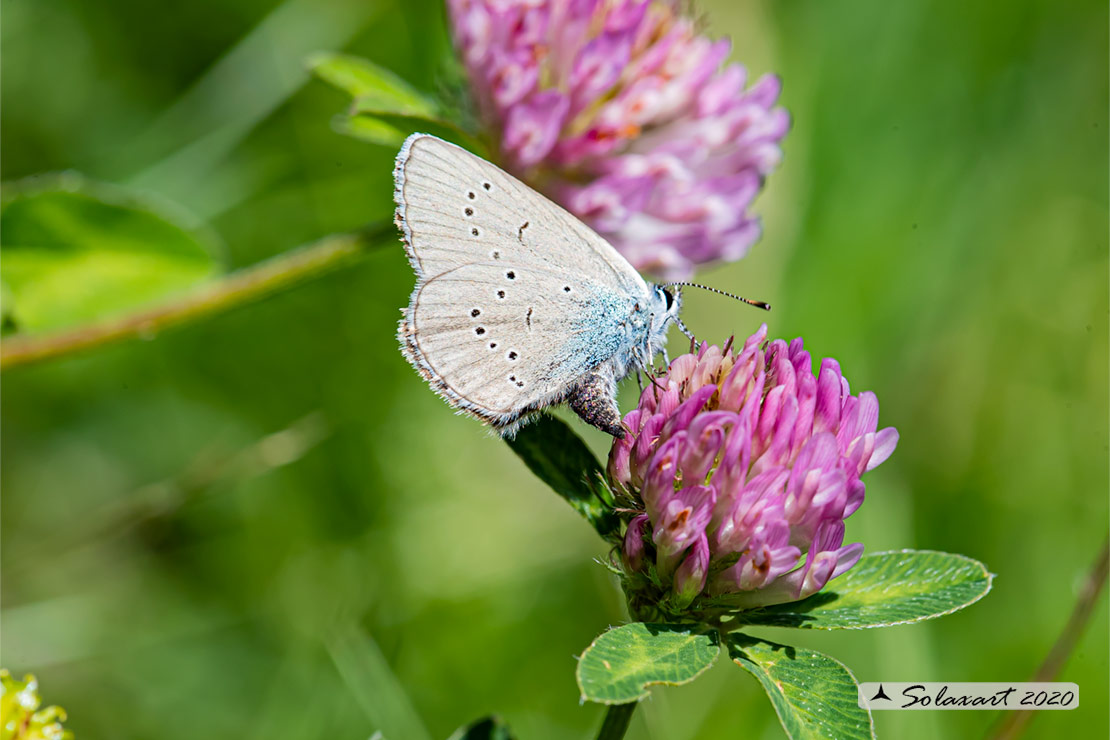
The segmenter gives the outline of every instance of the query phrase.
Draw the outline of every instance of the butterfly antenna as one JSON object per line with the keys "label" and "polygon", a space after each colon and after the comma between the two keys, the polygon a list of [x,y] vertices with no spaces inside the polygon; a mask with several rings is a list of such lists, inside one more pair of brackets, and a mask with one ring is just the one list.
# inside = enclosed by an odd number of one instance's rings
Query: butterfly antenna
{"label": "butterfly antenna", "polygon": [[690,282],[671,282],[660,287],[688,286],[702,289],[732,298],[741,302],[769,311],[771,310],[771,306],[766,302],[745,298],[735,294],[704,285]]}

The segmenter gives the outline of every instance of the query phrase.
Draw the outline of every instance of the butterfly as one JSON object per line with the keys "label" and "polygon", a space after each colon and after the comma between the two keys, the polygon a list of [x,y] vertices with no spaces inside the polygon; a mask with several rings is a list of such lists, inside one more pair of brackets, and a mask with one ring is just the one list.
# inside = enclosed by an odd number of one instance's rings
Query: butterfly
{"label": "butterfly", "polygon": [[520,425],[545,408],[565,402],[583,421],[616,437],[624,436],[615,396],[617,383],[632,372],[647,368],[663,349],[668,326],[678,320],[682,294],[647,282],[608,242],[570,213],[493,164],[457,146],[427,134],[414,134],[404,142],[394,165],[396,218],[417,281],[398,331],[403,355],[444,399],[458,411],[482,420],[503,436],[512,436]]}

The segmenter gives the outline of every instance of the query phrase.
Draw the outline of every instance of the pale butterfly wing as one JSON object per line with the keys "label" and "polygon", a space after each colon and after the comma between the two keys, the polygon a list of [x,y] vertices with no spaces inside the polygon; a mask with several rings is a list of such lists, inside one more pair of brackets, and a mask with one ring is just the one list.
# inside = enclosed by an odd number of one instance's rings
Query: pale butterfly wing
{"label": "pale butterfly wing", "polygon": [[461,148],[430,135],[416,134],[408,138],[398,155],[395,170],[397,217],[404,234],[409,258],[418,275],[427,280],[456,267],[478,261],[505,261],[518,266],[535,265],[594,276],[624,291],[642,295],[648,290],[642,278],[614,248],[577,218],[494,165]]}
{"label": "pale butterfly wing", "polygon": [[644,280],[605,240],[563,209],[493,165],[456,146],[427,135],[414,135],[407,140],[397,159],[395,173],[398,222],[403,231],[409,259],[419,279],[400,329],[402,348],[407,358],[451,404],[498,427],[511,427],[523,414],[563,399],[583,376],[603,363],[628,353],[635,341],[628,320],[634,310],[646,305],[651,295]]}
{"label": "pale butterfly wing", "polygon": [[630,344],[630,330],[624,318],[631,312],[633,300],[586,279],[535,267],[508,267],[501,261],[464,265],[436,276],[416,289],[402,329],[407,356],[451,403],[500,427],[516,420],[522,413],[562,400],[574,382]]}

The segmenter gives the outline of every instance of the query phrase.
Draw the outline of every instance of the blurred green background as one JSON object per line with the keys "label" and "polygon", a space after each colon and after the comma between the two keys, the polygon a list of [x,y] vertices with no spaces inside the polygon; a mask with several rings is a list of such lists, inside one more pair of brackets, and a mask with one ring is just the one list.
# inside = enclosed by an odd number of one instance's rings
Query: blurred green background
{"label": "blurred green background", "polygon": [[[451,415],[395,350],[394,327],[414,281],[399,245],[391,243],[356,266],[255,305],[147,340],[6,373],[3,379],[2,664],[39,675],[46,701],[63,705],[79,738],[340,737],[440,738],[483,713],[501,713],[523,738],[584,738],[601,719],[598,706],[578,706],[573,656],[624,614],[615,582],[593,559],[605,551],[587,525],[476,423]],[[1038,2],[721,0],[699,3],[709,33],[734,37],[734,57],[755,73],[778,72],[795,125],[785,141],[785,161],[757,202],[766,235],[747,260],[702,273],[704,282],[772,302],[771,336],[803,336],[816,356],[837,356],[855,389],[877,391],[883,424],[900,428],[900,449],[868,479],[868,502],[849,522],[849,537],[874,551],[908,547],[968,553],[998,573],[993,593],[970,609],[930,623],[868,632],[764,634],[820,649],[844,661],[860,680],[1027,681],[1060,633],[1108,527],[1107,352],[1107,4]],[[338,135],[328,126],[345,97],[303,73],[304,55],[321,49],[350,51],[390,67],[428,93],[441,88],[448,46],[441,5],[430,0],[204,0],[169,4],[122,0],[2,0],[2,143],[4,180],[68,168],[179,203],[222,239],[226,265],[241,267],[327,234],[390,215],[392,151]],[[726,660],[690,686],[655,691],[632,724],[634,738],[782,737],[777,721],[758,684]],[[1108,737],[1108,619],[1106,593],[1059,679],[1080,683],[1080,709],[1037,715],[1027,737]],[[881,738],[984,737],[998,717],[990,712],[877,713]],[[752,331],[765,316],[707,294],[689,296],[686,324],[711,341]],[[601,455],[606,439],[575,423]]]}

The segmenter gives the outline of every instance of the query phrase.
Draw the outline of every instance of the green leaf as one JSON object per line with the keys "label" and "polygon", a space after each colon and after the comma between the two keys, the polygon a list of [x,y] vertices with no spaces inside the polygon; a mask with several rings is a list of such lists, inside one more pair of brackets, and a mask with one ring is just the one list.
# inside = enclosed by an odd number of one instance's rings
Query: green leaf
{"label": "green leaf", "polygon": [[156,207],[115,186],[91,182],[71,173],[58,176],[46,176],[6,186],[0,212],[0,277],[6,289],[3,308],[5,322],[20,332],[34,332],[65,327],[121,313],[182,291],[214,275],[217,271],[214,238],[191,224],[183,214],[169,213],[165,206]]}
{"label": "green leaf", "polygon": [[688,683],[710,667],[719,655],[719,637],[716,631],[700,631],[696,626],[637,623],[612,628],[598,637],[585,651],[579,660],[576,675],[583,700],[606,704],[624,704],[648,697],[648,687],[655,684],[678,685]]}
{"label": "green leaf", "polygon": [[604,481],[604,472],[600,464],[579,436],[565,422],[544,413],[537,420],[524,426],[507,443],[535,475],[546,483],[594,526],[603,537],[617,533],[620,519],[612,512],[610,493]]}
{"label": "green leaf", "polygon": [[339,133],[366,141],[373,144],[398,148],[411,131],[396,126],[376,117],[364,115],[352,116],[345,115],[336,117],[333,121],[333,129]]}
{"label": "green leaf", "polygon": [[412,133],[428,133],[460,145],[482,156],[489,156],[486,147],[478,140],[449,121],[386,113],[369,115],[371,114],[338,115],[333,120],[332,127],[339,133],[376,144],[391,147],[397,147]]}
{"label": "green leaf", "polygon": [[858,706],[857,682],[849,670],[835,659],[817,652],[752,638],[736,632],[725,637],[731,659],[756,677],[767,693],[790,740],[853,740],[875,737],[871,712]]}
{"label": "green leaf", "polygon": [[950,614],[979,600],[990,590],[992,577],[983,564],[965,556],[940,552],[904,550],[867,555],[845,574],[835,580],[824,590],[804,600],[742,612],[738,619],[749,624],[820,629],[858,629],[911,623]]}
{"label": "green leaf", "polygon": [[455,731],[447,740],[514,740],[514,736],[506,723],[496,716],[492,716],[478,720]]}
{"label": "green leaf", "polygon": [[435,103],[422,95],[405,81],[390,71],[362,58],[326,52],[313,55],[306,61],[313,73],[326,82],[348,93],[354,99],[357,112],[390,113],[414,117],[435,118],[439,112]]}
{"label": "green leaf", "polygon": [[393,148],[399,146],[410,133],[421,132],[430,133],[461,145],[480,154],[484,154],[485,146],[447,117],[439,105],[390,71],[362,58],[332,53],[320,53],[310,57],[306,63],[316,76],[349,94],[353,101],[347,113],[336,117],[332,125],[337,132],[375,144]]}

